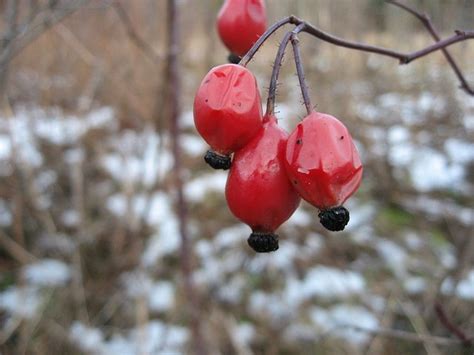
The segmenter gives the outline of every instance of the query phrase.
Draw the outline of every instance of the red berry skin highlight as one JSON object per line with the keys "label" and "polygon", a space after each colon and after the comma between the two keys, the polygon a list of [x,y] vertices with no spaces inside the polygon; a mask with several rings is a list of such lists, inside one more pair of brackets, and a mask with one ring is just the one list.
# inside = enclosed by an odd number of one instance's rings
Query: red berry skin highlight
{"label": "red berry skin highlight", "polygon": [[302,198],[322,211],[342,205],[358,188],[360,184],[363,170],[358,152],[346,127],[335,117],[321,113],[313,112],[299,123],[288,139],[286,151],[285,167],[291,182]]}
{"label": "red berry skin highlight", "polygon": [[262,126],[262,111],[260,95],[255,77],[249,70],[242,66],[231,64],[225,64],[212,68],[204,78],[195,96],[194,105],[194,120],[196,128],[205,141],[210,145],[213,150],[223,155],[227,155],[241,148],[254,137]]}
{"label": "red berry skin highlight", "polygon": [[228,49],[233,53],[241,57],[245,54],[265,31],[267,26],[267,22],[265,4],[263,0],[226,0],[219,12],[217,19],[217,29],[220,37]]}
{"label": "red berry skin highlight", "polygon": [[225,192],[228,205],[232,213],[239,219],[251,227],[254,232],[272,233],[293,214],[300,202],[300,198],[286,175],[284,164],[286,142],[288,134],[278,126],[274,116],[265,116],[263,129],[243,148],[235,153],[226,186]]}

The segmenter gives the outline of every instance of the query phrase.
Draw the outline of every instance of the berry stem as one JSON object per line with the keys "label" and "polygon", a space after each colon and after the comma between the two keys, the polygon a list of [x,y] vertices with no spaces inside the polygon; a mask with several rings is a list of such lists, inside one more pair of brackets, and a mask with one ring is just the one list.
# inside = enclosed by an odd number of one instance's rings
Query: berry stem
{"label": "berry stem", "polygon": [[297,74],[299,81],[303,99],[306,109],[308,116],[312,111],[312,107],[307,85],[306,84],[303,65],[302,65],[300,49],[299,43],[299,39],[295,31],[292,31],[291,36],[291,41],[293,49],[295,65],[296,65]]}
{"label": "berry stem", "polygon": [[282,19],[275,23],[266,30],[259,38],[245,55],[241,59],[239,64],[246,67],[250,61],[266,40],[275,32],[281,27],[287,24],[292,22],[294,20],[294,16],[289,16]]}
{"label": "berry stem", "polygon": [[270,82],[267,103],[266,111],[266,115],[274,115],[275,104],[276,96],[276,91],[278,80],[279,75],[282,64],[283,59],[287,45],[290,40],[293,34],[297,34],[302,31],[307,24],[303,22],[291,31],[288,31],[283,38],[283,39],[279,46],[277,54],[275,58],[272,72]]}

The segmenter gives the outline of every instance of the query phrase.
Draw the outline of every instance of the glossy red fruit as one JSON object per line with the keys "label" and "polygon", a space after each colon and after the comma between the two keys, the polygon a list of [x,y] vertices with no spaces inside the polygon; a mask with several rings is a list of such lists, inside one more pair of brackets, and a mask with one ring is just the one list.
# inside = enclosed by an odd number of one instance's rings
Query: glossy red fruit
{"label": "glossy red fruit", "polygon": [[288,134],[278,126],[274,116],[265,116],[263,129],[243,148],[235,153],[231,169],[227,181],[225,193],[228,205],[232,213],[239,219],[251,227],[253,232],[248,240],[249,245],[257,252],[269,252],[278,249],[278,236],[273,233],[278,227],[290,217],[299,205],[300,198],[286,175],[284,165],[286,141]]}
{"label": "glossy red fruit", "polygon": [[321,113],[313,112],[299,123],[288,139],[286,151],[285,167],[291,182],[302,198],[322,211],[320,215],[322,225],[331,230],[343,230],[349,219],[349,213],[341,206],[358,188],[361,181],[363,169],[357,150],[347,129],[339,120],[332,116]]}
{"label": "glossy red fruit", "polygon": [[217,19],[217,27],[220,37],[228,49],[233,53],[239,56],[243,56],[264,32],[267,26],[267,22],[265,4],[263,0],[226,0],[219,13]]}
{"label": "glossy red fruit", "polygon": [[225,64],[212,68],[204,78],[195,96],[194,105],[194,120],[196,128],[200,134],[213,150],[225,156],[241,148],[254,137],[262,126],[262,112],[260,95],[255,77],[249,70],[242,66],[231,64]]}

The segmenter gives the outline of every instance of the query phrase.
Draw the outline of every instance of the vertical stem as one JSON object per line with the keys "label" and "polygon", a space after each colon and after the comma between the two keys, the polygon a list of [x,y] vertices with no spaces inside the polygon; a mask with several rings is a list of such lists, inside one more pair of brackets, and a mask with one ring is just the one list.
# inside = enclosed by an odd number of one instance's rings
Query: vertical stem
{"label": "vertical stem", "polygon": [[312,107],[308,90],[305,80],[304,69],[302,63],[299,43],[299,39],[296,33],[292,32],[291,39],[294,54],[294,58],[298,77],[303,98],[304,104],[306,108],[308,115],[312,112]]}
{"label": "vertical stem", "polygon": [[290,40],[292,35],[301,32],[305,27],[305,23],[301,23],[292,31],[287,32],[282,40],[277,53],[274,63],[270,81],[268,98],[267,100],[266,115],[273,115],[275,107],[276,93],[278,79],[284,55],[287,45]]}
{"label": "vertical stem", "polygon": [[184,284],[184,291],[187,302],[187,306],[191,324],[193,347],[196,354],[203,355],[206,353],[205,346],[201,332],[198,302],[192,279],[191,268],[191,264],[192,252],[190,244],[188,232],[187,205],[183,190],[183,184],[179,137],[180,133],[179,125],[181,85],[179,71],[179,58],[178,54],[180,49],[178,15],[176,0],[168,0],[167,7],[167,26],[168,46],[167,61],[165,71],[165,75],[169,88],[167,92],[168,96],[166,101],[170,108],[167,112],[169,116],[172,150],[174,161],[174,175],[175,189],[177,197],[177,211],[179,223],[179,230],[181,238],[180,263]]}
{"label": "vertical stem", "polygon": [[268,28],[259,38],[241,60],[239,64],[245,67],[250,61],[259,49],[268,38],[270,36],[277,30],[284,25],[291,23],[295,20],[293,16],[289,16],[277,22]]}

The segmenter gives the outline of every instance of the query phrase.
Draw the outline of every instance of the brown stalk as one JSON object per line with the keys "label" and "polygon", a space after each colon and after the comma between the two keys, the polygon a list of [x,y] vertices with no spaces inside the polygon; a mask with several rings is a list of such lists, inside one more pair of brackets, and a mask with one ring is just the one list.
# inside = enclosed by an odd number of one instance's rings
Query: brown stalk
{"label": "brown stalk", "polygon": [[192,335],[193,349],[196,354],[203,355],[207,353],[201,330],[199,304],[192,279],[192,251],[189,238],[188,229],[188,211],[183,189],[183,176],[181,161],[179,120],[180,112],[181,79],[179,72],[179,53],[180,47],[178,15],[177,5],[175,0],[168,0],[167,7],[167,34],[168,38],[167,57],[165,72],[165,82],[168,83],[167,100],[169,107],[167,111],[170,126],[170,130],[172,149],[172,153],[174,160],[174,186],[177,198],[177,211],[179,223],[179,230],[181,238],[180,263],[184,284],[184,291],[187,302],[187,309],[190,319]]}

